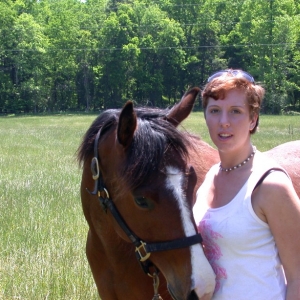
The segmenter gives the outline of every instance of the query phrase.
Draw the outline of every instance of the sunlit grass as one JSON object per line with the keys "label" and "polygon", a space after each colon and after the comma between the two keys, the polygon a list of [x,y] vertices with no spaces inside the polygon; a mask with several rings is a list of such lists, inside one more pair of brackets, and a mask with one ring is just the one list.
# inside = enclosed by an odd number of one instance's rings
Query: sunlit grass
{"label": "sunlit grass", "polygon": [[74,155],[83,134],[94,117],[77,116],[73,117],[56,117],[0,118],[0,165],[0,281],[0,299],[98,299],[96,291],[85,256],[85,242],[87,231],[87,226],[83,217],[79,195],[80,171],[76,164]]}
{"label": "sunlit grass", "polygon": [[[75,153],[83,135],[96,116],[90,115],[72,115],[74,116],[14,117],[10,118],[6,117],[0,118],[0,299],[6,300],[19,299],[25,300],[46,299],[57,300],[61,299],[92,300],[98,299],[97,293],[85,255],[85,243],[87,231],[87,225],[83,216],[79,194],[81,171],[78,167],[75,160]],[[292,140],[300,139],[300,117],[262,116],[261,121],[260,132],[254,135],[253,142],[261,150],[267,150],[279,144]],[[184,124],[185,128],[199,135],[206,141],[211,144],[204,121],[203,114],[198,112],[192,114]]]}
{"label": "sunlit grass", "polygon": [[[300,116],[284,116],[262,115],[260,117],[260,121],[259,130],[252,137],[252,142],[259,150],[264,151],[268,150],[280,144],[294,140],[300,140]],[[200,136],[204,140],[213,146],[208,133],[203,114],[202,112],[194,112],[183,124],[185,128],[194,133]]]}

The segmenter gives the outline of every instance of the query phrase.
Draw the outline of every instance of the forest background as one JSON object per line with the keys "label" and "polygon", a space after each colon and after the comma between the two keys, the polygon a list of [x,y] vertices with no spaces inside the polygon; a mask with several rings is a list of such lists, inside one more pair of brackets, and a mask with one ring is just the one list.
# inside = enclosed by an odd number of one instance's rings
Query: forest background
{"label": "forest background", "polygon": [[[203,86],[211,73],[224,68],[241,68],[251,73],[257,82],[262,83],[266,89],[266,96],[263,108],[263,113],[278,114],[300,114],[300,76],[299,72],[300,60],[300,0],[143,0],[0,0],[0,114],[25,113],[44,113],[64,111],[99,111],[104,109],[120,107],[129,99],[134,100],[137,104],[164,107],[171,105],[181,97],[183,92],[191,86]],[[196,109],[201,107],[198,102]]]}

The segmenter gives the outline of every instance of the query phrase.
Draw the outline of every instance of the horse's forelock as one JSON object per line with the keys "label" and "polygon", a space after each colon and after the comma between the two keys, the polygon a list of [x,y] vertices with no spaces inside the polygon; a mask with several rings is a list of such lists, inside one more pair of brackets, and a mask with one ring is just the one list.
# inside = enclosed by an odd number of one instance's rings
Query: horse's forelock
{"label": "horse's forelock", "polygon": [[123,177],[124,177],[129,188],[132,190],[147,181],[147,180],[152,173],[163,169],[165,162],[164,160],[166,151],[170,151],[177,152],[180,157],[185,160],[188,153],[187,147],[188,145],[188,140],[184,134],[171,124],[164,118],[166,110],[159,113],[157,111],[152,114],[138,114],[138,125],[131,145],[128,150],[126,163],[122,172]]}
{"label": "horse's forelock", "polygon": [[[163,169],[166,150],[176,152],[184,161],[188,154],[187,148],[189,144],[189,140],[186,134],[180,131],[166,120],[166,116],[169,110],[165,110],[148,108],[135,108],[138,119],[138,125],[131,145],[127,150],[127,157],[126,161],[122,167],[120,166],[120,170],[121,175],[125,180],[127,186],[131,191],[146,181],[152,173]],[[103,127],[101,134],[105,133],[106,129],[110,129],[108,124],[117,124],[118,119],[120,114],[120,110],[115,110],[111,109],[104,112],[94,121],[84,136],[81,144],[77,151],[77,158],[80,165],[94,155],[94,146],[95,138],[99,129]]]}

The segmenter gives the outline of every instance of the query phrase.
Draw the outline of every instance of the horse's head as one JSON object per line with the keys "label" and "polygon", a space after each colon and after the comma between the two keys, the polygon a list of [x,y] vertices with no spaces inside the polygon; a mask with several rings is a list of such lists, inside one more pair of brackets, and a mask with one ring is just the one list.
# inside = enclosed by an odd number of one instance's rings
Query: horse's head
{"label": "horse's head", "polygon": [[[99,199],[104,210],[109,210],[105,216],[107,229],[110,225],[117,234],[114,238],[135,244],[138,258],[142,261],[142,267],[148,272],[154,268],[160,270],[167,281],[170,293],[174,299],[182,300],[191,299],[209,299],[214,289],[214,274],[203,252],[192,214],[193,198],[196,180],[196,175],[192,167],[188,165],[188,148],[190,141],[187,133],[181,132],[176,128],[190,113],[199,90],[195,88],[184,95],[180,103],[169,110],[142,108],[134,109],[132,102],[127,102],[121,111],[115,110],[106,111],[96,120],[87,133],[80,149],[79,155],[80,161],[89,162],[94,143],[94,158],[92,162],[92,171],[95,181],[95,193],[98,193]],[[90,225],[104,240],[102,226],[97,225],[98,219],[104,215],[97,208],[97,213],[88,211],[87,204],[83,202],[85,214]],[[86,188],[93,190],[91,183],[85,182],[81,197],[86,197]],[[99,169],[100,176],[96,177]]]}

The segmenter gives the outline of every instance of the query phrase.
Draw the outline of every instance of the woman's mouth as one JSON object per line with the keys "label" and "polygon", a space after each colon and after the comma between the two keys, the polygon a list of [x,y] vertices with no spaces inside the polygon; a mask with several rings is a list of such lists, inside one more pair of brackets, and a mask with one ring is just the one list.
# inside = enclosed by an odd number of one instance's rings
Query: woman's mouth
{"label": "woman's mouth", "polygon": [[227,139],[233,136],[232,135],[232,134],[225,133],[221,133],[217,135],[222,139]]}

